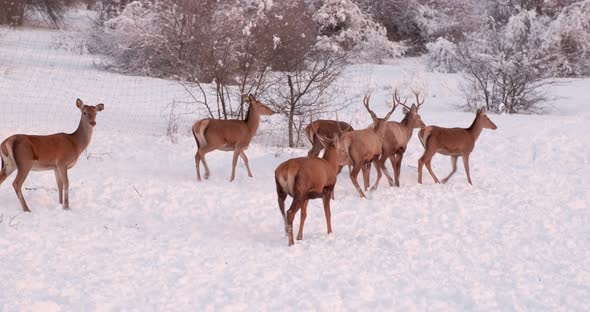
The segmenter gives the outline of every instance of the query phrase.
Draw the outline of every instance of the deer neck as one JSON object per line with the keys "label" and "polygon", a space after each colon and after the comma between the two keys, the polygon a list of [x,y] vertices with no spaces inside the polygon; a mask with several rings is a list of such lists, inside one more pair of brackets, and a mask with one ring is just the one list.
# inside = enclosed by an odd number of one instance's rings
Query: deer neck
{"label": "deer neck", "polygon": [[256,108],[252,106],[251,106],[247,115],[247,119],[245,121],[251,135],[254,136],[259,126],[260,118],[260,114]]}
{"label": "deer neck", "polygon": [[326,148],[325,152],[322,158],[327,162],[330,169],[334,174],[336,176],[339,168],[338,159],[338,152],[335,147],[331,146],[327,148]]}
{"label": "deer neck", "polygon": [[81,153],[90,143],[93,131],[93,127],[90,124],[83,122],[83,116],[80,121],[79,125],[77,129],[71,136],[74,142],[78,148],[78,152]]}
{"label": "deer neck", "polygon": [[483,129],[483,125],[482,127],[480,120],[479,122],[479,118],[476,117],[473,122],[471,126],[467,129],[471,134],[473,136],[474,140],[477,140],[481,133]]}
{"label": "deer neck", "polygon": [[409,123],[409,120],[406,116],[400,123],[400,124],[402,127],[407,139],[409,140],[411,137],[413,133],[413,127],[411,127]]}

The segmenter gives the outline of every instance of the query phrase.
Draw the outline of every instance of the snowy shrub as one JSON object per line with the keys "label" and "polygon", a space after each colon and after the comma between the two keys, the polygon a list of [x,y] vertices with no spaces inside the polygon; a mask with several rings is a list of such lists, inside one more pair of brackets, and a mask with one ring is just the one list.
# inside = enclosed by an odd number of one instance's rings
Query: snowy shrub
{"label": "snowy shrub", "polygon": [[111,70],[127,73],[162,77],[174,71],[170,60],[166,58],[166,53],[161,53],[165,48],[163,42],[162,26],[160,22],[161,12],[148,1],[135,1],[128,4],[121,14],[98,25],[96,29],[92,30],[88,42],[88,50],[92,53],[104,55],[109,58],[104,65]]}
{"label": "snowy shrub", "polygon": [[43,19],[56,27],[63,18],[65,12],[68,8],[81,2],[80,0],[0,0],[0,25],[5,24],[15,26],[21,26],[26,18],[38,14]]}
{"label": "snowy shrub", "polygon": [[459,44],[456,50],[457,59],[462,65],[466,83],[464,89],[467,102],[466,106],[471,109],[484,105],[491,111],[496,112],[517,113],[542,112],[542,102],[546,99],[542,91],[546,85],[553,83],[548,79],[547,64],[547,56],[541,49],[543,31],[546,27],[547,21],[543,18],[538,18],[534,11],[524,11],[510,19],[506,25],[497,27],[493,23],[488,30],[479,32],[468,37],[466,41]]}
{"label": "snowy shrub", "polygon": [[551,72],[556,76],[586,76],[590,75],[590,0],[586,0],[579,3],[572,4],[564,9],[551,24],[544,38],[543,49],[552,56],[551,65]]}
{"label": "snowy shrub", "polygon": [[445,38],[440,37],[435,41],[427,44],[426,47],[428,51],[426,58],[427,66],[430,70],[445,73],[453,73],[458,71],[462,69],[461,63],[457,61],[456,52],[456,48],[455,44],[445,39]]}
{"label": "snowy shrub", "polygon": [[379,62],[386,58],[393,58],[401,56],[405,51],[405,47],[399,43],[388,40],[387,35],[387,30],[362,11],[352,0],[323,0],[320,7],[313,16],[313,18],[319,26],[319,31],[320,35],[318,45],[319,49],[337,51],[342,50],[355,52],[355,56],[361,61],[375,61]]}

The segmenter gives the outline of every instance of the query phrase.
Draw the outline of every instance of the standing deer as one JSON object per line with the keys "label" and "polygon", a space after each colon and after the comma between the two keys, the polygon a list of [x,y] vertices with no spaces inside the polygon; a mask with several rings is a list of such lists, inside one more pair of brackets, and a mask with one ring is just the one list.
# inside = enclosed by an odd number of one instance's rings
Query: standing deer
{"label": "standing deer", "polygon": [[195,161],[198,181],[201,181],[200,168],[200,163],[202,160],[205,170],[205,179],[209,178],[209,169],[205,159],[205,154],[214,150],[233,151],[232,170],[230,180],[231,183],[235,177],[235,169],[239,155],[244,161],[249,177],[253,177],[249,166],[248,159],[244,151],[247,149],[259,126],[260,118],[261,115],[272,115],[274,112],[267,106],[259,101],[251,94],[248,97],[244,96],[244,100],[249,102],[249,108],[245,120],[229,120],[207,119],[198,120],[192,127],[192,131],[196,141],[198,149],[195,155]]}
{"label": "standing deer", "polygon": [[[285,230],[288,236],[288,242],[289,246],[294,245],[293,234],[293,221],[298,210],[301,209],[299,229],[297,240],[302,240],[304,222],[307,215],[307,206],[310,199],[322,198],[327,226],[327,234],[332,233],[331,222],[330,202],[340,166],[347,162],[347,155],[343,149],[338,134],[331,139],[326,138],[319,136],[320,141],[325,148],[324,154],[322,158],[312,157],[303,157],[290,159],[279,165],[275,171],[275,178],[278,201],[280,211],[284,220]],[[287,195],[291,196],[293,199],[289,210],[285,214],[285,202]]]}
{"label": "standing deer", "polygon": [[0,184],[16,170],[17,174],[13,186],[24,212],[30,212],[22,193],[22,186],[30,171],[40,171],[53,170],[56,178],[59,196],[59,203],[63,205],[63,209],[69,209],[69,182],[67,170],[75,165],[80,155],[87,147],[91,140],[93,129],[96,124],[96,114],[104,109],[104,103],[93,106],[84,105],[81,99],[76,99],[76,105],[81,112],[81,118],[77,129],[73,134],[59,133],[45,136],[17,134],[6,139],[0,145],[0,154],[2,162],[0,173]]}
{"label": "standing deer", "polygon": [[336,134],[340,134],[341,128],[346,132],[354,130],[352,126],[346,122],[330,120],[315,120],[305,127],[304,131],[306,136],[312,144],[312,148],[308,151],[308,156],[313,156],[318,157],[321,151],[324,147],[322,143],[319,138],[319,136],[326,137],[330,138],[335,136]]}
{"label": "standing deer", "polygon": [[477,110],[475,119],[469,128],[446,128],[434,126],[429,126],[420,130],[418,135],[421,142],[425,149],[423,156],[418,160],[418,183],[422,184],[422,169],[425,164],[435,183],[439,183],[438,179],[431,168],[431,161],[434,154],[438,153],[444,155],[451,156],[452,171],[447,177],[443,179],[442,183],[446,183],[455,172],[457,168],[457,157],[462,156],[468,183],[472,184],[469,171],[469,156],[475,147],[475,143],[484,128],[495,130],[498,127],[487,117],[485,107]]}
{"label": "standing deer", "polygon": [[[385,136],[384,137],[382,154],[379,160],[379,163],[391,186],[400,186],[399,181],[401,167],[401,163],[409,141],[412,136],[414,128],[423,128],[425,126],[419,114],[419,110],[424,101],[419,101],[419,93],[412,90],[416,98],[416,102],[410,107],[406,105],[407,99],[402,103],[397,94],[397,89],[393,100],[399,105],[404,106],[404,117],[401,122],[389,121],[386,124]],[[385,166],[385,162],[389,157],[394,173],[395,184]],[[378,174],[376,184],[377,187],[382,176]]]}
{"label": "standing deer", "polygon": [[[381,167],[377,162],[382,151],[383,140],[386,126],[386,122],[395,110],[397,106],[394,100],[392,109],[388,112],[384,118],[378,118],[374,112],[369,107],[370,96],[365,96],[363,103],[373,120],[373,126],[366,129],[350,131],[342,134],[341,139],[344,148],[348,155],[349,159],[352,164],[353,168],[350,174],[351,181],[359,193],[361,197],[366,198],[358,183],[357,179],[359,171],[362,169],[364,185],[364,190],[367,191],[369,184],[369,173],[372,161],[375,163],[378,175],[381,175]],[[376,189],[376,184],[372,189]]]}

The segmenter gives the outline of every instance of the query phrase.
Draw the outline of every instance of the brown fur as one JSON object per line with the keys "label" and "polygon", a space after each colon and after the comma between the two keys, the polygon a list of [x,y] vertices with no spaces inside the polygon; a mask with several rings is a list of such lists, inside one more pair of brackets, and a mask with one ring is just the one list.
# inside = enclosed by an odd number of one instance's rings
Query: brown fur
{"label": "brown fur", "polygon": [[[352,164],[352,169],[350,176],[352,182],[361,197],[366,198],[358,183],[357,179],[359,171],[362,169],[364,186],[364,190],[367,191],[369,184],[369,173],[372,161],[375,163],[378,175],[381,175],[381,166],[376,162],[381,154],[386,122],[397,106],[394,101],[392,110],[383,118],[378,118],[375,114],[369,107],[369,97],[365,97],[364,104],[370,115],[373,120],[373,126],[366,129],[350,131],[342,134],[341,140],[344,148],[348,154],[349,160]],[[377,189],[375,185],[372,189]]]}
{"label": "brown fur", "polygon": [[340,128],[345,132],[354,131],[353,127],[346,122],[330,120],[315,120],[305,127],[304,131],[312,146],[308,153],[308,156],[318,157],[321,151],[324,147],[317,135],[328,138],[331,138],[340,133]]}
{"label": "brown fur", "polygon": [[446,128],[434,126],[429,126],[420,130],[418,135],[421,142],[425,149],[423,156],[419,159],[418,166],[418,183],[422,183],[422,166],[426,166],[435,183],[439,183],[438,179],[431,168],[431,161],[434,154],[438,153],[444,155],[451,156],[452,172],[441,182],[446,183],[455,172],[457,159],[458,157],[462,157],[468,182],[472,184],[469,171],[469,156],[475,147],[475,143],[484,128],[488,128],[494,130],[498,127],[487,117],[485,109],[481,109],[476,112],[476,116],[472,124],[469,128]]}
{"label": "brown fur", "polygon": [[235,176],[235,169],[237,162],[237,157],[240,156],[244,162],[248,172],[248,176],[252,177],[247,157],[244,152],[248,147],[258,128],[261,115],[272,115],[274,112],[267,106],[256,100],[253,95],[249,95],[247,99],[250,105],[246,120],[229,120],[207,119],[199,120],[193,125],[192,130],[194,136],[198,147],[195,157],[195,162],[197,174],[197,179],[201,182],[200,167],[201,160],[205,168],[205,179],[209,178],[209,170],[205,158],[205,154],[213,150],[232,151],[234,152],[232,164],[232,170],[230,182],[234,180]]}
{"label": "brown fur", "polygon": [[[294,158],[286,161],[279,165],[275,171],[275,179],[279,208],[284,220],[289,246],[294,244],[292,227],[295,215],[300,208],[301,214],[299,231],[296,239],[301,241],[304,223],[307,215],[307,206],[309,199],[322,198],[326,218],[328,235],[332,232],[331,225],[331,221],[330,202],[338,174],[339,166],[347,161],[347,157],[340,143],[340,140],[337,135],[334,139],[328,139],[322,138],[326,147],[325,153],[322,158],[312,157],[306,157]],[[285,202],[287,195],[291,196],[293,199],[290,209],[285,213]]]}
{"label": "brown fur", "polygon": [[43,136],[18,134],[8,138],[0,144],[0,154],[3,164],[0,174],[0,184],[16,170],[17,175],[13,183],[14,188],[24,211],[30,211],[22,194],[22,185],[30,171],[40,171],[51,170],[55,172],[59,195],[59,203],[63,205],[63,209],[69,209],[69,182],[67,171],[75,165],[80,155],[86,148],[90,142],[97,112],[103,110],[104,104],[93,106],[84,105],[79,98],[75,103],[81,112],[81,119],[77,130],[71,134],[61,133]]}
{"label": "brown fur", "polygon": [[[399,180],[401,169],[401,163],[409,141],[413,133],[413,128],[422,128],[426,126],[422,121],[418,111],[419,107],[415,103],[410,107],[406,106],[398,100],[398,104],[405,106],[404,111],[405,116],[401,122],[391,121],[387,122],[384,136],[382,153],[378,161],[391,186],[395,185],[395,186],[399,187]],[[385,163],[389,158],[394,172],[394,181],[389,174],[386,168]],[[378,186],[381,177],[378,173],[376,184],[374,185]]]}

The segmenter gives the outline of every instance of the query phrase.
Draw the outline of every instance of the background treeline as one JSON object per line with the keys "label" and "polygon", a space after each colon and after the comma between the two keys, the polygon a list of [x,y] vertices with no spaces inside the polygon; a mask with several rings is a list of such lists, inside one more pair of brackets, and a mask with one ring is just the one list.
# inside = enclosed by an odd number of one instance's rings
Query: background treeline
{"label": "background treeline", "polygon": [[253,93],[266,98],[289,122],[290,143],[296,144],[304,120],[314,114],[338,109],[333,100],[338,91],[334,84],[346,65],[352,62],[380,63],[395,57],[425,55],[429,70],[445,72],[461,72],[464,76],[465,107],[470,109],[484,104],[491,112],[542,112],[542,102],[547,99],[546,86],[559,77],[580,77],[590,75],[590,0],[298,0],[292,1],[251,0],[0,0],[0,24],[21,25],[29,17],[41,17],[59,27],[66,10],[73,6],[83,6],[97,12],[94,26],[84,34],[87,52],[104,56],[103,67],[121,73],[171,78],[198,88],[200,95],[194,97],[214,118],[244,117],[244,110],[238,94]]}

